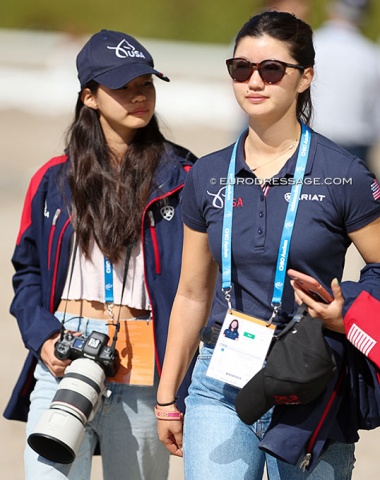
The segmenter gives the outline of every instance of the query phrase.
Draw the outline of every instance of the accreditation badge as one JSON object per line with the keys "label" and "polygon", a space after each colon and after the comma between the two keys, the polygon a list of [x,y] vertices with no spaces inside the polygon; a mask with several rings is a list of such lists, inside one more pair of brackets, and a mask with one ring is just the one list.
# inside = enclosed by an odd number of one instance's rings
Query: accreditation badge
{"label": "accreditation badge", "polygon": [[275,329],[275,325],[270,324],[266,321],[230,309],[226,314],[206,375],[236,387],[241,388],[262,368],[266,359]]}
{"label": "accreditation badge", "polygon": [[[119,353],[120,359],[120,367],[115,377],[109,378],[110,381],[124,384],[144,386],[152,386],[154,383],[154,367],[155,363],[153,321],[150,319],[138,319],[120,320],[120,328],[117,339],[116,348]],[[109,327],[108,335],[112,340],[115,330],[115,326],[111,324]]]}

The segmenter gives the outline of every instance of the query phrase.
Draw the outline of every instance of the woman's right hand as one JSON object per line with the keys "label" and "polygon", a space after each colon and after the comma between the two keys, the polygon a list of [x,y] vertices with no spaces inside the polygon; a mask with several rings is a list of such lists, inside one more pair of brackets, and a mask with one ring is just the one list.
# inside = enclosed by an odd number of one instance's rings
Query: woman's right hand
{"label": "woman's right hand", "polygon": [[[183,429],[183,420],[169,420],[157,419],[157,423],[158,435],[160,440],[165,446],[171,454],[179,457],[183,457],[182,447]],[[179,412],[179,410],[172,406],[168,407],[159,407],[161,411],[174,412],[172,411]]]}
{"label": "woman's right hand", "polygon": [[60,336],[60,331],[51,336],[48,340],[46,340],[42,346],[40,355],[42,360],[54,377],[58,378],[63,377],[66,367],[72,362],[69,359],[65,360],[61,360],[56,357],[54,352],[55,350],[55,346]]}

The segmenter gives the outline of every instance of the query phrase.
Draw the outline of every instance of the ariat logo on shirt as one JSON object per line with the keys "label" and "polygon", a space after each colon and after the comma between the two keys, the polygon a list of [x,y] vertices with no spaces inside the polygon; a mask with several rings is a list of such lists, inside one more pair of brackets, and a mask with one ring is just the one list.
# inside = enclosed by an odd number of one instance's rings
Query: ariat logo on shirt
{"label": "ariat logo on shirt", "polygon": [[[313,201],[322,202],[326,197],[325,195],[317,194],[307,194],[305,193],[300,195],[300,200],[303,201]],[[290,201],[290,196],[291,196],[290,192],[284,195],[285,200],[288,202]]]}
{"label": "ariat logo on shirt", "polygon": [[111,50],[115,50],[115,55],[119,58],[125,58],[129,57],[134,58],[145,58],[145,56],[142,52],[138,51],[135,47],[126,40],[124,39],[115,47],[111,46],[107,46],[107,48]]}

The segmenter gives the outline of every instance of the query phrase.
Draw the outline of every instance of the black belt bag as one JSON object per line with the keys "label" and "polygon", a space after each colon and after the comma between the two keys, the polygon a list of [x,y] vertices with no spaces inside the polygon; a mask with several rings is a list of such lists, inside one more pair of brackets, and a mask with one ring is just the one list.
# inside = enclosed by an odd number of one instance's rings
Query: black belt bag
{"label": "black belt bag", "polygon": [[217,341],[222,327],[222,323],[216,322],[211,326],[208,326],[201,329],[199,333],[199,337],[202,342],[209,345],[215,345]]}

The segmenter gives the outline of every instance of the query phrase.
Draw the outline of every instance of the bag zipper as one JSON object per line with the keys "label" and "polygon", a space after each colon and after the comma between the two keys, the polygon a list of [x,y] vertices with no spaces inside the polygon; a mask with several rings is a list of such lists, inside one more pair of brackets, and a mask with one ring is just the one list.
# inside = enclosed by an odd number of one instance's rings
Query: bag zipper
{"label": "bag zipper", "polygon": [[312,458],[312,452],[316,442],[318,434],[335,399],[337,395],[340,390],[345,375],[345,371],[343,367],[342,368],[340,375],[328,402],[328,403],[318,424],[311,437],[306,449],[306,454],[301,463],[299,468],[305,471],[309,466],[311,462]]}

